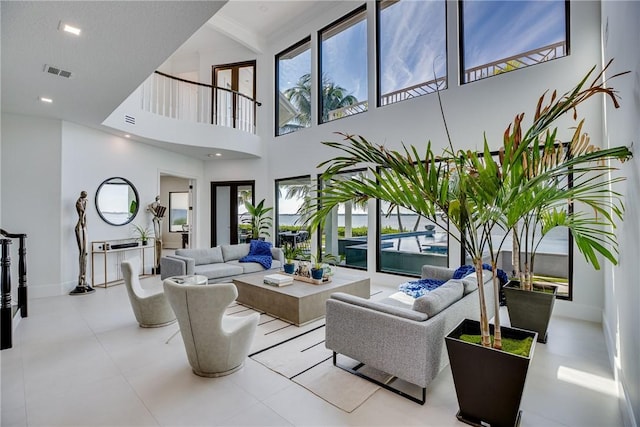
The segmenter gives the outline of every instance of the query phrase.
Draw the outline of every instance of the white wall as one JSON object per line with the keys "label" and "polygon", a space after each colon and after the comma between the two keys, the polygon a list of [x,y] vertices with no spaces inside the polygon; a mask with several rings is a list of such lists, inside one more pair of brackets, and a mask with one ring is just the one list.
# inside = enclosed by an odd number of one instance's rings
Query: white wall
{"label": "white wall", "polygon": [[626,176],[628,180],[616,189],[625,196],[625,219],[617,231],[620,253],[618,266],[606,269],[605,281],[603,325],[612,362],[626,400],[623,413],[628,417],[624,425],[640,425],[640,366],[638,362],[640,353],[640,288],[637,281],[640,276],[640,222],[640,166],[637,155],[637,148],[640,141],[640,56],[638,49],[640,42],[640,3],[633,1],[603,1],[602,6],[602,30],[605,61],[615,57],[616,71],[630,70],[630,74],[617,78],[610,85],[620,91],[621,99],[621,109],[613,109],[609,103],[606,110],[605,140],[611,145],[633,145],[632,149],[636,154],[635,158],[621,167],[621,175]]}
{"label": "white wall", "polygon": [[[59,292],[62,265],[62,212],[60,179],[61,173],[61,151],[62,127],[59,121],[3,113],[1,134],[2,142],[2,228],[10,232],[27,234],[27,277],[29,289],[29,297],[41,296],[40,289],[53,289],[54,295]],[[79,190],[74,196],[72,204],[75,216],[75,202],[79,194]],[[14,279],[13,287],[17,287],[17,275],[13,274]],[[17,258],[14,258],[13,267],[17,266]],[[76,247],[76,267],[78,252]]]}

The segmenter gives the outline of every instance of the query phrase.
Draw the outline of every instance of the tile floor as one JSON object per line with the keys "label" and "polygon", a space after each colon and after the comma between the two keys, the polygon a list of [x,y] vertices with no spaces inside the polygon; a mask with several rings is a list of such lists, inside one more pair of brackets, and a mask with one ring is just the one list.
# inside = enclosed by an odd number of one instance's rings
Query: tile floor
{"label": "tile floor", "polygon": [[[177,325],[154,329],[139,329],[129,305],[125,288],[119,285],[84,296],[62,296],[32,301],[29,310],[30,315],[19,323],[14,338],[14,348],[1,352],[1,426],[12,426],[336,426],[349,425],[372,426],[464,426],[455,419],[457,404],[450,370],[446,367],[429,388],[426,405],[422,406],[384,390],[379,390],[353,413],[345,413],[292,382],[249,359],[245,367],[231,376],[208,379],[195,376],[190,370],[181,340],[164,341],[177,329]],[[559,317],[552,319],[548,345],[537,345],[522,403],[523,416],[521,426],[622,426],[622,419],[600,325]],[[383,288],[374,279],[373,286],[390,293],[394,287]],[[395,286],[396,277],[383,282]]]}

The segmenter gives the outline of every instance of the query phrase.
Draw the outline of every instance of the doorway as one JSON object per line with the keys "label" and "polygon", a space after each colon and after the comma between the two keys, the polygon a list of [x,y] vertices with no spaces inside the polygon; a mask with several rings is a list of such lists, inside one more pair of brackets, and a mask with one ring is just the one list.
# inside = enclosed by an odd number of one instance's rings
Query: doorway
{"label": "doorway", "polygon": [[165,219],[162,223],[162,233],[161,240],[163,249],[176,249],[192,247],[196,247],[193,237],[195,220],[194,215],[194,200],[193,196],[195,181],[187,178],[160,173],[160,202],[162,206],[168,207]]}
{"label": "doorway", "polygon": [[212,67],[212,76],[213,86],[217,88],[212,99],[212,123],[223,126],[231,127],[253,132],[254,131],[256,107],[255,101],[256,85],[256,61],[248,61],[233,64],[217,65]]}
{"label": "doorway", "polygon": [[218,246],[224,244],[230,244],[245,243],[247,236],[248,218],[244,204],[246,200],[254,205],[255,199],[254,191],[255,181],[236,181],[230,182],[211,182],[211,246]]}

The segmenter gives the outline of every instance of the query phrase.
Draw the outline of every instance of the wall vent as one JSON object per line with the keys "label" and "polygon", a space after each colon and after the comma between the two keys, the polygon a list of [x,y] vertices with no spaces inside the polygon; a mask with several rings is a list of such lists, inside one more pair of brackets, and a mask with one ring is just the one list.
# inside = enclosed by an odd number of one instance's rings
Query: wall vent
{"label": "wall vent", "polygon": [[73,74],[72,72],[64,70],[58,67],[46,64],[45,64],[44,68],[44,72],[62,77],[67,78],[72,78]]}
{"label": "wall vent", "polygon": [[124,115],[125,123],[135,125],[135,117],[130,116],[128,115]]}

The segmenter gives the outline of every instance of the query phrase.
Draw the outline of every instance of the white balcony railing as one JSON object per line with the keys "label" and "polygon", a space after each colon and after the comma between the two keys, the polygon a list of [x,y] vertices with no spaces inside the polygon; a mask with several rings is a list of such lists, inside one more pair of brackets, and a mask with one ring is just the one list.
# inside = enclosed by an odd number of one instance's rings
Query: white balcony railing
{"label": "white balcony railing", "polygon": [[142,84],[140,104],[142,110],[167,117],[197,123],[204,123],[235,128],[255,135],[255,122],[256,108],[260,103],[238,92],[201,83],[194,82],[171,76],[156,71]]}
{"label": "white balcony railing", "polygon": [[410,99],[445,89],[447,83],[445,75],[436,79],[421,83],[402,89],[382,95],[380,101],[380,105],[382,106]]}
{"label": "white balcony railing", "polygon": [[516,69],[566,56],[566,42],[563,41],[546,46],[510,57],[472,68],[466,69],[464,73],[464,82],[467,83],[489,77]]}

